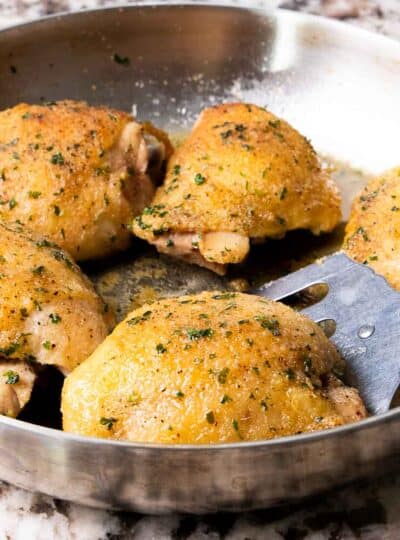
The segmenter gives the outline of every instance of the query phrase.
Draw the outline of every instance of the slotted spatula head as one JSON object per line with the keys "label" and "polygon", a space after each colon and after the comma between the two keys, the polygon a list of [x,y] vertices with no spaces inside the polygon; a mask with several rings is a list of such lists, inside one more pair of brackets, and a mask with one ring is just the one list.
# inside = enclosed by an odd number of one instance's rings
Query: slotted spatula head
{"label": "slotted spatula head", "polygon": [[384,278],[378,275],[368,266],[356,263],[343,253],[339,253],[263,286],[250,292],[275,300],[282,300],[313,285],[326,284],[329,289],[327,295],[319,302],[301,311],[315,321],[334,320],[336,324],[336,331],[331,337],[348,366],[347,382],[358,389],[370,413],[375,414],[386,412],[400,383],[400,294],[390,287]]}

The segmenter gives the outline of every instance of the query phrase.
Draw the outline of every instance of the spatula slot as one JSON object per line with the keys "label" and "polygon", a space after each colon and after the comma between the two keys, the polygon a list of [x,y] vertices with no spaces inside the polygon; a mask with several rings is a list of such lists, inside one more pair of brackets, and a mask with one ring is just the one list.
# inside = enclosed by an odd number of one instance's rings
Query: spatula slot
{"label": "spatula slot", "polygon": [[326,320],[322,320],[317,323],[321,328],[325,334],[328,338],[332,337],[336,331],[336,321],[332,319],[324,319]]}
{"label": "spatula slot", "polygon": [[295,309],[301,310],[305,308],[316,304],[321,301],[325,298],[329,291],[329,284],[321,282],[313,284],[302,289],[281,299],[280,301],[285,304],[290,306]]}

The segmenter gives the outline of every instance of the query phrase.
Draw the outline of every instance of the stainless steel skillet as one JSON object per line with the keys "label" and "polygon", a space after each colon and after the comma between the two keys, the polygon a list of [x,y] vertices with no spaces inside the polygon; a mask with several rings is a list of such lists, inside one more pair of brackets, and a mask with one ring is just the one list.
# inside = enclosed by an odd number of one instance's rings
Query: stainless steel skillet
{"label": "stainless steel skillet", "polygon": [[[400,44],[329,21],[283,11],[271,15],[259,9],[194,4],[182,6],[149,6],[101,10],[52,18],[0,32],[0,108],[19,102],[70,98],[111,105],[130,110],[134,103],[141,118],[149,118],[171,130],[187,128],[203,106],[222,99],[242,99],[269,106],[313,140],[317,149],[375,173],[399,163],[398,134],[400,123]],[[20,486],[89,505],[129,509],[146,512],[241,510],[292,501],[396,466],[400,448],[400,411],[396,410],[343,428],[271,441],[198,447],[147,445],[83,438],[17,420],[0,417],[0,478]],[[199,272],[196,284],[192,283],[193,268],[179,266],[179,273],[166,262],[165,289],[177,291],[198,287],[226,286],[206,272]],[[141,286],[157,279],[158,258],[146,266],[144,260],[153,257],[146,252],[139,259],[132,254],[96,273],[115,271],[124,276],[133,259],[146,270]],[[124,295],[136,290],[132,280],[126,278]],[[263,265],[268,264],[269,246],[261,250]],[[129,58],[122,64],[114,59]]]}

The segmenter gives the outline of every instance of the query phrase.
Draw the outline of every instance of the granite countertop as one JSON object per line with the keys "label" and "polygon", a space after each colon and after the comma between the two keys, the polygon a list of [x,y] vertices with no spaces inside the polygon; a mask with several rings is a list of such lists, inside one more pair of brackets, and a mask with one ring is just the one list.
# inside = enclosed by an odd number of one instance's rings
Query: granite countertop
{"label": "granite countertop", "polygon": [[[221,514],[203,517],[185,516],[152,517],[135,514],[115,513],[92,509],[57,500],[38,494],[29,493],[9,485],[0,483],[0,540],[65,540],[69,539],[90,540],[106,539],[165,540],[220,540],[349,540],[353,539],[378,540],[396,540],[400,538],[400,477],[392,476],[337,491],[295,507],[266,510],[237,515]],[[361,26],[400,39],[400,0],[263,0],[267,3],[346,20],[350,24]],[[113,0],[0,0],[0,28],[55,12],[102,6],[109,6],[120,2]]]}

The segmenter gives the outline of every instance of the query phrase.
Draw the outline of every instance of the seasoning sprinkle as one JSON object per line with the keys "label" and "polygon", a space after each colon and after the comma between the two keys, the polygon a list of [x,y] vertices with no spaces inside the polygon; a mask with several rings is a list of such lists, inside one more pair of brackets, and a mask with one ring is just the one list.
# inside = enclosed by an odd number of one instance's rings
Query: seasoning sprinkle
{"label": "seasoning sprinkle", "polygon": [[214,424],[215,422],[215,417],[213,411],[208,411],[206,415],[206,419],[209,424]]}
{"label": "seasoning sprinkle", "polygon": [[117,419],[112,417],[106,418],[108,417],[102,417],[100,420],[100,424],[104,426],[110,431],[113,427],[114,425],[117,421]]}
{"label": "seasoning sprinkle", "polygon": [[6,379],[5,383],[9,385],[13,385],[19,382],[20,378],[18,373],[12,370],[8,370],[8,371],[4,373],[4,375],[6,378]]}

